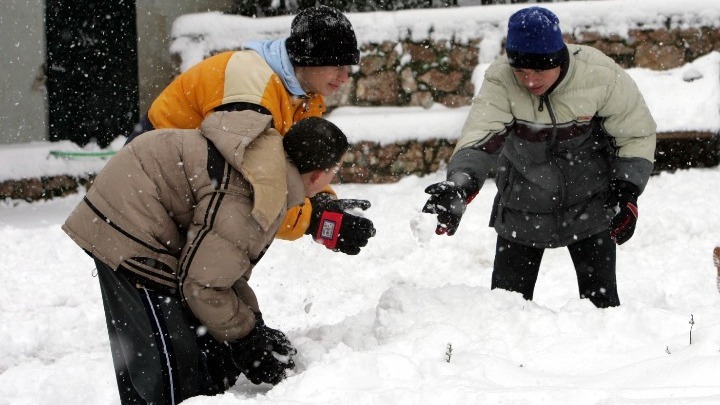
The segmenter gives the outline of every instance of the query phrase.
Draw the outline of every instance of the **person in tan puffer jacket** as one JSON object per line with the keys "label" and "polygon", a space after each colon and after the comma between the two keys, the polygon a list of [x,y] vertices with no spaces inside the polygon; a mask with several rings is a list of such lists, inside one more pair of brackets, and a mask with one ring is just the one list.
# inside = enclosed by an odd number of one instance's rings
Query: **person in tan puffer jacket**
{"label": "person in tan puffer jacket", "polygon": [[[198,130],[158,129],[151,135],[141,136],[118,152],[99,174],[85,196],[61,228],[96,261],[120,395],[122,403],[177,403],[194,395],[222,393],[242,373],[254,383],[278,384],[293,365],[294,348],[282,332],[265,326],[256,296],[248,283],[253,268],[271,244],[287,210],[302,203],[329,185],[349,144],[345,136],[334,124],[314,116],[300,121],[283,137],[272,126],[272,117],[249,110],[211,113]],[[344,225],[329,218],[318,218],[325,227]],[[273,352],[284,356],[284,362],[273,356]]]}

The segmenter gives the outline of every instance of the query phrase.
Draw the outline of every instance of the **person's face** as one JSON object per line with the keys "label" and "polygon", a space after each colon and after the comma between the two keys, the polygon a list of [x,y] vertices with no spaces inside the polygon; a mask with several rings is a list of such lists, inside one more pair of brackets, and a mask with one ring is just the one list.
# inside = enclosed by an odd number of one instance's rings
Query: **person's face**
{"label": "person's face", "polygon": [[312,197],[326,188],[339,170],[339,164],[334,167],[329,169],[321,169],[302,174],[301,177],[303,180],[306,197]]}
{"label": "person's face", "polygon": [[513,71],[516,79],[534,95],[539,96],[543,95],[559,78],[561,71],[561,66],[546,70],[541,70],[513,68]]}
{"label": "person's face", "polygon": [[306,93],[311,94],[318,94],[324,96],[329,96],[336,92],[338,88],[349,80],[350,66],[303,66],[295,68],[295,74],[301,86]]}

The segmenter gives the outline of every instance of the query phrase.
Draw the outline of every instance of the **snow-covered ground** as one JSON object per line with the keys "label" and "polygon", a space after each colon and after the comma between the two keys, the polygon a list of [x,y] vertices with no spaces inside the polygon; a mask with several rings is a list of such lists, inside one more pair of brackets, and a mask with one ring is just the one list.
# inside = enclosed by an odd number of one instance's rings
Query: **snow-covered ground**
{"label": "snow-covered ground", "polygon": [[[533,303],[524,301],[519,294],[489,289],[496,233],[486,226],[495,188],[490,180],[470,207],[455,237],[433,235],[433,218],[418,212],[425,200],[424,187],[442,178],[443,172],[422,178],[410,177],[391,185],[338,185],[337,190],[341,196],[368,198],[374,206],[366,213],[376,223],[377,235],[360,255],[352,257],[329,251],[307,239],[294,242],[276,241],[254,272],[252,281],[269,325],[285,330],[299,350],[296,372],[277,387],[254,386],[244,379],[223,396],[191,398],[186,404],[415,404],[720,404],[720,301],[710,251],[720,240],[719,192],[720,168],[663,173],[653,177],[639,201],[640,217],[635,237],[618,249],[618,279],[622,307],[601,310],[577,296],[573,266],[565,248],[546,251]],[[99,289],[92,262],[58,227],[82,195],[47,202],[7,202],[0,207],[0,404],[117,404],[118,399]],[[453,348],[448,363],[448,344]]]}
{"label": "snow-covered ground", "polygon": [[[490,180],[470,206],[457,234],[451,237],[433,235],[433,218],[419,212],[426,199],[424,187],[445,177],[443,171],[386,185],[343,184],[335,187],[339,195],[369,199],[374,206],[365,214],[375,222],[378,233],[358,257],[331,252],[305,238],[295,242],[277,241],[256,268],[252,280],[269,326],[284,329],[299,350],[296,371],[277,387],[255,386],[243,379],[224,396],[191,398],[185,404],[388,404],[569,404],[720,404],[720,301],[711,252],[720,242],[720,168],[686,170],[654,176],[639,201],[640,219],[634,238],[618,249],[618,281],[622,307],[601,310],[578,298],[572,261],[564,248],[546,251],[533,302],[524,301],[518,294],[489,289],[496,234],[487,224],[495,187]],[[113,404],[119,403],[98,285],[92,262],[59,228],[82,194],[45,202],[0,201],[0,405]],[[720,131],[720,54],[715,52],[689,65],[665,73],[631,69],[662,132],[678,130]],[[361,109],[347,107],[329,115],[355,142],[366,139],[381,142],[436,136],[456,137],[467,110]],[[41,175],[74,174],[103,168],[103,160],[69,161],[48,157],[49,149],[79,150],[70,142],[57,144],[41,143],[0,146],[0,181]],[[626,0],[605,8],[608,15],[631,16],[650,2]],[[574,15],[558,3],[549,5],[564,18]],[[671,0],[657,0],[653,4],[666,7]],[[698,0],[714,10],[718,3]],[[583,7],[597,7],[598,2],[583,2]],[[683,3],[692,10],[696,3]],[[121,139],[110,148],[120,148]]]}

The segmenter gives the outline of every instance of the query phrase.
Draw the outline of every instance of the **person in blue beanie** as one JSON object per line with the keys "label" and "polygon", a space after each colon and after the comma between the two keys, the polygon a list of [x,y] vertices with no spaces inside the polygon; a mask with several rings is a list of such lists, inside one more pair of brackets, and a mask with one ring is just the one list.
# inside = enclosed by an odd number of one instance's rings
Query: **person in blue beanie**
{"label": "person in blue beanie", "polygon": [[637,86],[627,73],[610,58],[590,46],[565,44],[557,16],[547,8],[529,7],[515,12],[509,19],[504,54],[488,68],[448,165],[446,180],[429,186],[425,190],[430,196],[422,211],[437,215],[436,234],[455,235],[467,206],[483,186],[491,170],[495,167],[497,191],[489,222],[498,233],[491,287],[518,292],[527,300],[532,300],[544,250],[566,246],[574,263],[580,296],[600,308],[620,306],[616,278],[616,246],[627,242],[634,233],[638,217],[638,198],[644,189],[652,172],[656,139],[656,125]]}

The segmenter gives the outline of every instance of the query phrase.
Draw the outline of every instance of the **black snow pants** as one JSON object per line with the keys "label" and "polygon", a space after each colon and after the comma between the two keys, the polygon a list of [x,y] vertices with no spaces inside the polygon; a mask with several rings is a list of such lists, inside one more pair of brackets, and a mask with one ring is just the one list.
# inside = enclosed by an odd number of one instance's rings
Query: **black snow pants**
{"label": "black snow pants", "polygon": [[197,334],[199,324],[182,302],[177,294],[159,292],[135,285],[122,274],[114,271],[96,258],[97,271],[101,289],[112,355],[121,403],[128,404],[174,405],[188,398],[200,395],[213,395],[223,392],[234,384],[240,373],[233,363],[229,346],[216,341],[208,333]]}
{"label": "black snow pants", "polygon": [[[602,232],[567,246],[575,268],[580,298],[589,298],[595,306],[601,308],[611,307],[620,305],[617,288],[616,277],[616,245],[611,239],[608,232]],[[533,294],[539,271],[544,249],[519,244],[498,236],[491,288],[498,288],[521,293],[525,299],[532,300]]]}

